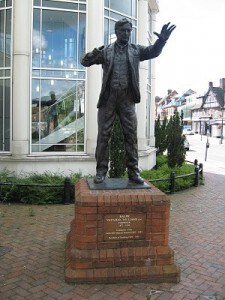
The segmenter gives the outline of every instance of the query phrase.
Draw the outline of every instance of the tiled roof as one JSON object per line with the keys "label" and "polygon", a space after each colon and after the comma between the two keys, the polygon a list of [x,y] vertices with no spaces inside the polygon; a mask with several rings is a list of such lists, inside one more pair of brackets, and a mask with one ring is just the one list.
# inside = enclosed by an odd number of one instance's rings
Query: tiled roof
{"label": "tiled roof", "polygon": [[225,94],[225,90],[219,87],[209,87],[209,89],[205,95],[204,94],[203,100],[204,98],[203,102],[203,106],[211,90],[215,95],[216,99],[218,102],[220,106],[220,107],[224,107],[225,103],[224,100]]}

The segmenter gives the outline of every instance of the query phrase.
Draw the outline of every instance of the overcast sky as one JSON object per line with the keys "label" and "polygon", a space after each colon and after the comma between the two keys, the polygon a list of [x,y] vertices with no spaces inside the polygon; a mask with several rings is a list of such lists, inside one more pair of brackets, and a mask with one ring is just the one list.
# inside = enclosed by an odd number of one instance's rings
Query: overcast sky
{"label": "overcast sky", "polygon": [[168,89],[172,89],[181,94],[190,88],[201,94],[207,91],[209,82],[212,81],[215,86],[219,86],[219,78],[225,78],[225,0],[159,0],[159,7],[160,11],[157,15],[157,27],[156,31],[160,32],[162,25],[169,22],[177,26],[167,43],[161,55],[155,59],[156,65],[156,95],[161,97],[166,95]]}

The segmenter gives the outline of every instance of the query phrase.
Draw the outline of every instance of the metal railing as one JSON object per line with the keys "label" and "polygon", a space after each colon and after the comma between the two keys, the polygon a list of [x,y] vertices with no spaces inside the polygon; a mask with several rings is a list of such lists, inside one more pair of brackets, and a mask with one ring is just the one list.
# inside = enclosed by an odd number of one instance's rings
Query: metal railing
{"label": "metal railing", "polygon": [[[167,178],[148,180],[150,182],[154,184],[154,182],[159,182],[168,181],[169,183],[169,191],[171,194],[175,193],[176,189],[176,179],[182,178],[193,177],[194,177],[193,184],[193,186],[197,187],[199,185],[199,181],[203,179],[203,165],[201,162],[199,165],[197,160],[193,161],[195,162],[185,161],[195,165],[195,168],[194,172],[188,174],[180,175],[176,176],[175,172],[171,172],[170,176]],[[66,177],[63,183],[59,184],[46,184],[28,183],[24,183],[0,182],[0,186],[16,186],[37,187],[41,187],[46,188],[44,187],[57,188],[63,188],[62,203],[66,205],[72,203],[71,194],[72,191],[74,191],[74,184],[72,184],[70,178]]]}
{"label": "metal railing", "polygon": [[33,183],[24,183],[6,182],[0,182],[0,186],[16,186],[35,187],[43,187],[43,188],[47,187],[54,188],[59,188],[63,189],[62,202],[65,205],[73,203],[71,201],[71,191],[74,190],[74,184],[71,184],[71,182],[70,178],[66,177],[63,183],[59,184],[55,184]]}
{"label": "metal railing", "polygon": [[150,183],[159,182],[168,181],[169,183],[169,190],[170,194],[171,194],[175,193],[176,189],[176,179],[183,178],[194,177],[193,184],[193,186],[197,187],[199,185],[199,181],[202,180],[203,180],[203,165],[202,163],[198,164],[198,160],[196,158],[194,162],[186,161],[186,162],[194,164],[195,166],[194,172],[188,174],[180,175],[176,176],[176,174],[174,171],[170,173],[170,176],[166,178],[149,180]]}

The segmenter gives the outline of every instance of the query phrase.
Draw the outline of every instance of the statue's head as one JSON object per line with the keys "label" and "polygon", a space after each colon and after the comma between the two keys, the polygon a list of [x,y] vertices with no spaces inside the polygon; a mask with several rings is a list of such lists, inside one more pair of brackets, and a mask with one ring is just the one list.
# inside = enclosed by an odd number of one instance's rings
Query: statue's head
{"label": "statue's head", "polygon": [[55,97],[55,92],[54,91],[50,91],[50,93],[49,93],[52,100],[55,99],[56,95]]}
{"label": "statue's head", "polygon": [[124,18],[115,23],[115,33],[117,37],[117,41],[122,44],[124,44],[128,43],[131,34],[132,28],[132,24],[128,19]]}

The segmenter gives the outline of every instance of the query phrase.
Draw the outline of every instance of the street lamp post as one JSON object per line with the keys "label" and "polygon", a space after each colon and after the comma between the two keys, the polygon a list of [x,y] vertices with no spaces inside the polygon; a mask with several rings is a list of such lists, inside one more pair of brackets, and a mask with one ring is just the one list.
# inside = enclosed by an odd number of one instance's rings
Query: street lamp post
{"label": "street lamp post", "polygon": [[222,118],[221,116],[222,121],[221,132],[221,144],[223,144],[223,113],[224,109],[222,109]]}
{"label": "street lamp post", "polygon": [[223,142],[223,124],[224,126],[223,121],[224,117],[225,103],[225,93],[224,96],[224,100],[223,107],[221,107],[221,114],[222,112],[221,119],[222,123],[221,130],[221,145]]}
{"label": "street lamp post", "polygon": [[205,162],[207,159],[207,154],[209,146],[210,146],[209,141],[209,136],[208,136],[210,124],[210,120],[209,119],[207,126],[207,133],[206,131],[207,137],[206,145],[205,154]]}

